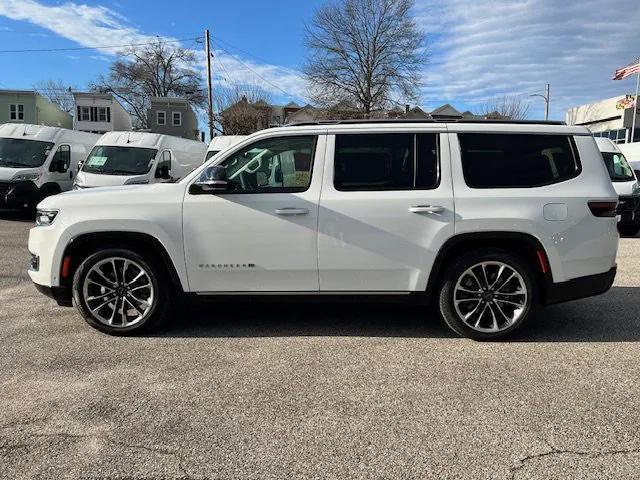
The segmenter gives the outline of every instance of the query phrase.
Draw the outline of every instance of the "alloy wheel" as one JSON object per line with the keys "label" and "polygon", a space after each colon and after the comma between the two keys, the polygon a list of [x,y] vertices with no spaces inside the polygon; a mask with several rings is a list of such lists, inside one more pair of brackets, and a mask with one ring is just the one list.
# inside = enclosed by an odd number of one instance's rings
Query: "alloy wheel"
{"label": "alloy wheel", "polygon": [[96,320],[113,328],[123,328],[132,326],[140,322],[147,316],[153,305],[155,292],[150,275],[140,264],[130,259],[121,257],[111,257],[101,260],[93,265],[84,278],[83,287],[84,302]]}
{"label": "alloy wheel", "polygon": [[486,333],[496,333],[507,329],[516,323],[526,311],[529,294],[526,284],[522,276],[512,267],[505,263],[497,261],[486,261],[474,265],[463,272],[459,277],[455,286],[453,302],[456,312],[461,320],[470,328],[476,331]]}

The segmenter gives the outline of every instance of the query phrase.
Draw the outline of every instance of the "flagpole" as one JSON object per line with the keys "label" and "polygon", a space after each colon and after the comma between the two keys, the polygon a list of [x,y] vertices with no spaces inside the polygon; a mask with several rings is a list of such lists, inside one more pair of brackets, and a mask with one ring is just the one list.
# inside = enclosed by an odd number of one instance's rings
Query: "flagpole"
{"label": "flagpole", "polygon": [[[631,134],[630,143],[634,142],[635,133],[636,119],[638,112],[639,95],[640,87],[640,71],[638,71],[637,78],[635,97],[634,114],[633,114]],[[640,58],[638,62],[640,65]]]}

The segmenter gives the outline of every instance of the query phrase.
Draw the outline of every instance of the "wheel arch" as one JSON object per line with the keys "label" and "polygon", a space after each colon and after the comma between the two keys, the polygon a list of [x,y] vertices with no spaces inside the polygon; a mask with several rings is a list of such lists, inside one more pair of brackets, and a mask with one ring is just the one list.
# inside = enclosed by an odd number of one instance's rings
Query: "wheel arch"
{"label": "wheel arch", "polygon": [[60,274],[61,284],[70,290],[75,272],[85,258],[91,253],[104,248],[128,248],[144,255],[150,255],[162,263],[168,273],[173,287],[177,289],[180,293],[184,293],[185,289],[174,263],[165,246],[155,237],[145,233],[126,231],[111,231],[107,232],[97,232],[85,233],[73,238],[67,245],[64,251]]}
{"label": "wheel arch", "polygon": [[447,240],[440,250],[435,260],[428,279],[426,289],[428,293],[435,292],[441,283],[447,266],[457,257],[473,249],[482,248],[496,248],[509,251],[519,256],[531,268],[538,291],[542,295],[545,290],[545,285],[552,281],[552,273],[547,252],[539,239],[532,235],[519,232],[496,231],[488,232],[475,232],[458,234]]}

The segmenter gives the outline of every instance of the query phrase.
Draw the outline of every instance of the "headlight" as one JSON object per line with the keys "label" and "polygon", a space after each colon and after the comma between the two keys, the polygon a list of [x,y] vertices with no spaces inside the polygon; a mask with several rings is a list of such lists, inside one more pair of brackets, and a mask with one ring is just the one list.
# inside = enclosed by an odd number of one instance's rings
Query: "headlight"
{"label": "headlight", "polygon": [[635,195],[639,195],[640,193],[640,183],[636,182],[632,187],[632,194]]}
{"label": "headlight", "polygon": [[44,226],[51,225],[55,219],[59,212],[58,210],[48,209],[38,209],[36,216],[36,226]]}
{"label": "headlight", "polygon": [[39,179],[41,174],[39,173],[34,172],[32,173],[27,173],[19,174],[15,175],[12,179],[13,182],[22,181],[35,181]]}

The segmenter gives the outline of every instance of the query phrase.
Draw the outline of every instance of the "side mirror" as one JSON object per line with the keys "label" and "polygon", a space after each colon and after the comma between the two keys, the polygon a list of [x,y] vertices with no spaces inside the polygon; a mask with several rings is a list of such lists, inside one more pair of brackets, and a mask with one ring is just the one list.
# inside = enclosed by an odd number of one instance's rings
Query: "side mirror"
{"label": "side mirror", "polygon": [[71,162],[70,145],[60,145],[53,158],[49,167],[49,171],[53,172],[62,173],[66,173],[69,168]]}
{"label": "side mirror", "polygon": [[160,179],[167,180],[171,179],[169,167],[166,165],[162,165],[157,168],[156,172],[155,177]]}
{"label": "side mirror", "polygon": [[225,167],[215,165],[208,168],[198,180],[190,186],[189,192],[192,194],[213,194],[223,192],[228,190],[229,184]]}
{"label": "side mirror", "polygon": [[640,180],[640,170],[636,170],[638,169],[634,170],[636,177],[636,178]]}

